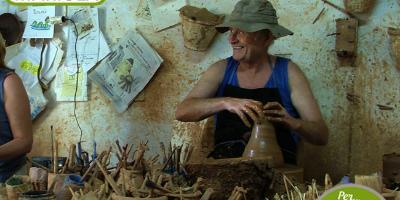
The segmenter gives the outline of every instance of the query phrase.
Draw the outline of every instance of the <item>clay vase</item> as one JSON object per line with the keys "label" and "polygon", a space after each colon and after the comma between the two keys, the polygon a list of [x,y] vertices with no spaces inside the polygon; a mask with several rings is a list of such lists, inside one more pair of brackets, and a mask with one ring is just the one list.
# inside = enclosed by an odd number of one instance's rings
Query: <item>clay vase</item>
{"label": "clay vase", "polygon": [[284,162],[282,152],[277,142],[275,133],[275,129],[272,123],[265,118],[263,118],[258,122],[254,124],[251,135],[250,139],[242,155],[243,158],[258,159],[271,159],[271,167],[275,167],[282,166]]}

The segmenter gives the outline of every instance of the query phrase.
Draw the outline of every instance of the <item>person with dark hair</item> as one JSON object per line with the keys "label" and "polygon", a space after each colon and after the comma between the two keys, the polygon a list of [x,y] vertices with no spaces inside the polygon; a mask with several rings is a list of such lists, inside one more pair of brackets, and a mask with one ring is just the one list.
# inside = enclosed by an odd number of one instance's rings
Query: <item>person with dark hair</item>
{"label": "person with dark hair", "polygon": [[25,155],[31,151],[33,140],[31,115],[30,114],[30,106],[27,93],[21,80],[15,72],[5,66],[4,60],[6,52],[6,45],[1,33],[0,35],[0,85],[1,83],[0,92],[0,183],[3,183],[15,173],[25,167],[26,159]]}
{"label": "person with dark hair", "polygon": [[16,16],[10,13],[4,13],[0,15],[0,34],[2,34],[2,36],[6,43],[6,47],[20,42],[22,37],[23,31],[23,26]]}
{"label": "person with dark hair", "polygon": [[288,59],[268,54],[268,49],[276,38],[294,34],[289,30],[278,24],[276,11],[268,0],[240,0],[235,6],[227,22],[215,28],[220,32],[229,31],[229,40],[233,53],[231,57],[219,61],[211,65],[188,95],[178,106],[176,112],[176,119],[182,121],[199,121],[214,115],[216,121],[214,139],[216,149],[218,148],[219,155],[212,155],[217,158],[240,157],[244,149],[250,135],[252,123],[265,116],[275,125],[277,140],[283,153],[285,162],[296,164],[297,145],[301,139],[317,145],[326,145],[328,140],[328,129],[324,121],[317,103],[312,93],[307,79],[299,67]]}

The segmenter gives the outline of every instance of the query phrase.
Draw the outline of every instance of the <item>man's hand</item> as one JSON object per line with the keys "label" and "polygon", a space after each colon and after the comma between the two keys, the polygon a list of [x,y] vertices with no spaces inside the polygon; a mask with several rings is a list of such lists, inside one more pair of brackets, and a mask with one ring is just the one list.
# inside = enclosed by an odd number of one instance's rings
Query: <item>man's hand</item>
{"label": "man's hand", "polygon": [[300,126],[300,124],[298,120],[292,117],[280,103],[276,102],[267,102],[263,107],[263,111],[267,117],[268,120],[272,122],[276,122],[284,125],[293,130],[297,130]]}
{"label": "man's hand", "polygon": [[264,113],[263,114],[262,104],[261,102],[249,99],[244,99],[227,97],[225,101],[225,106],[226,108],[229,112],[236,113],[241,119],[246,126],[251,127],[251,125],[247,117],[248,115],[254,122],[258,122],[260,117],[263,117]]}

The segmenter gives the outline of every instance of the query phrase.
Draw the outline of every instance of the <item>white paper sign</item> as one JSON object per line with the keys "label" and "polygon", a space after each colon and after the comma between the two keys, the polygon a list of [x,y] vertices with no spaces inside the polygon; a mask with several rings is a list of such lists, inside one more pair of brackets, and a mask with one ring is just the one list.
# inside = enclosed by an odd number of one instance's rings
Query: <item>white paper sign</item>
{"label": "white paper sign", "polygon": [[126,110],[129,105],[146,85],[157,70],[163,61],[163,60],[158,54],[144,39],[137,31],[129,31],[125,36],[117,45],[109,56],[108,56],[94,69],[89,74],[89,78],[96,84],[101,87],[106,96],[110,98],[118,113],[120,113]]}
{"label": "white paper sign", "polygon": [[54,17],[55,15],[55,7],[53,6],[31,6],[29,7],[28,8],[28,18],[23,36],[23,38],[53,38],[54,32],[54,25],[50,24],[51,23],[46,22],[46,18],[49,17]]}
{"label": "white paper sign", "polygon": [[160,31],[167,28],[179,23],[180,22],[179,9],[187,4],[185,0],[147,0],[150,10],[152,18],[153,26],[155,31]]}
{"label": "white paper sign", "polygon": [[[77,45],[78,59],[79,65],[83,68],[84,72],[89,71],[95,64],[106,56],[110,52],[110,48],[109,48],[104,36],[100,30],[98,20],[98,8],[74,7],[68,7],[69,18],[70,17],[74,20],[77,25],[78,33],[79,33]],[[75,45],[76,37],[74,27],[71,25],[68,34],[68,47],[66,59],[66,66],[76,65]],[[91,19],[84,19],[89,18]]]}

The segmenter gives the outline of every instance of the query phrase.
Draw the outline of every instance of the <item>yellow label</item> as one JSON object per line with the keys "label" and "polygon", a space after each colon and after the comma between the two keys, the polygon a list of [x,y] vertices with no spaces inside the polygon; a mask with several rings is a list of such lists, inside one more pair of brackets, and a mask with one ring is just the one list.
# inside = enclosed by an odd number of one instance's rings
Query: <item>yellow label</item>
{"label": "yellow label", "polygon": [[23,60],[20,64],[20,66],[18,67],[20,67],[22,71],[27,72],[33,75],[37,75],[38,69],[39,69],[39,65],[36,65],[32,64],[32,62],[28,60]]}

